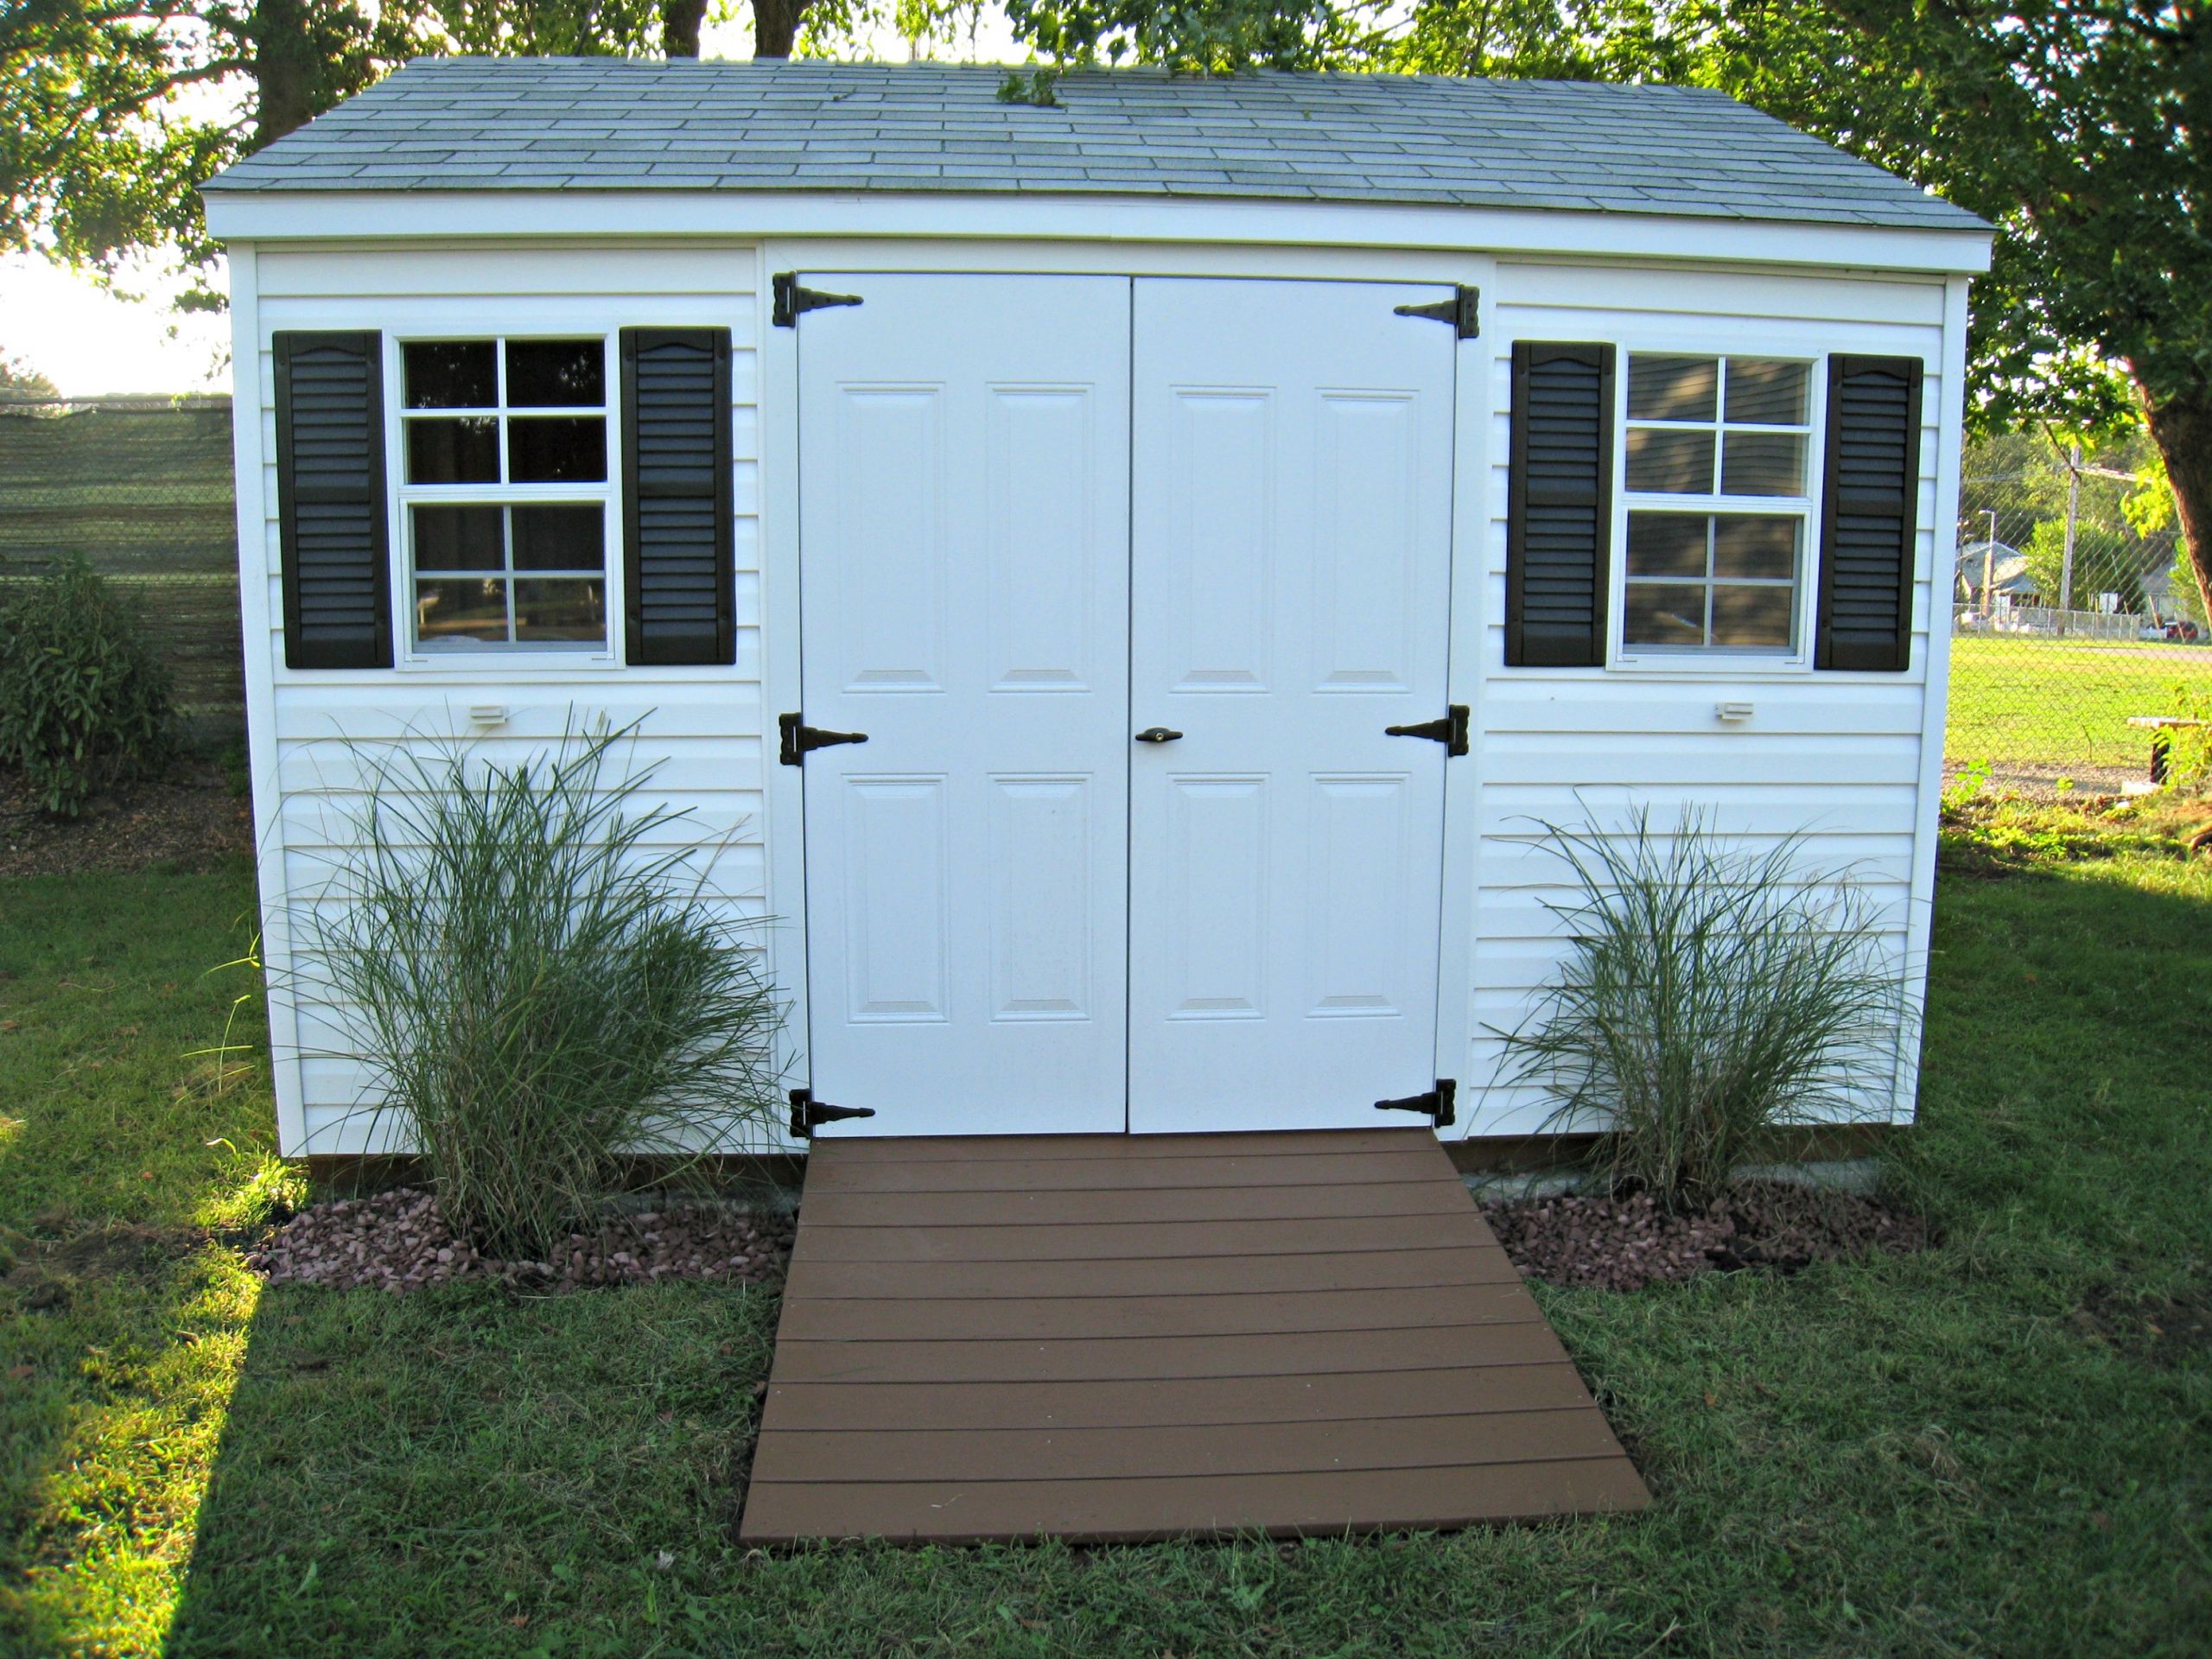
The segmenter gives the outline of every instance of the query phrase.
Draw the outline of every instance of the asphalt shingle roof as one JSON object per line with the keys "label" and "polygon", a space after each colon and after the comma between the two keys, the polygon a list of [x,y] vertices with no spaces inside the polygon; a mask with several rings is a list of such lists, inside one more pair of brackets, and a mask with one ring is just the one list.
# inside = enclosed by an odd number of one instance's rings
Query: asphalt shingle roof
{"label": "asphalt shingle roof", "polygon": [[1542,208],[1948,229],[1980,227],[1975,216],[1720,93],[1702,89],[1546,81],[1270,73],[1207,79],[1135,69],[1064,73],[1050,108],[999,100],[1005,68],[975,65],[447,58],[419,60],[208,182],[210,192],[563,190],[918,191],[1208,197]]}

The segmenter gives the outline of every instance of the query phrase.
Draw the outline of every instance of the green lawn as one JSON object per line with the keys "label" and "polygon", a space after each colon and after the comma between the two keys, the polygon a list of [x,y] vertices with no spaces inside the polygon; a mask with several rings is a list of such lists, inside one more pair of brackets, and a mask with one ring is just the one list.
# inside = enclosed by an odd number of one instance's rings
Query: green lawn
{"label": "green lawn", "polygon": [[769,1294],[675,1286],[544,1299],[467,1287],[404,1298],[298,1289],[257,1294],[228,1237],[271,1190],[259,1075],[216,1095],[207,1061],[183,1057],[220,1034],[233,982],[200,975],[242,947],[245,874],[0,883],[0,1102],[22,1122],[0,1147],[0,1205],[19,1264],[0,1293],[0,1647],[10,1652],[215,1655],[1431,1655],[2201,1656],[2212,1620],[2212,1358],[2151,1295],[2212,1299],[2212,1150],[2202,1036],[2212,1025],[2212,866],[2131,848],[2105,858],[2038,856],[2056,838],[2018,835],[1941,889],[1924,1116],[1897,1178],[1935,1212],[1945,1242],[1932,1252],[1775,1279],[1718,1275],[1633,1295],[1541,1292],[1547,1308],[1649,1478],[1657,1503],[1644,1516],[1416,1538],[1101,1549],[823,1548],[772,1556],[733,1543],[746,1451],[774,1317]]}
{"label": "green lawn", "polygon": [[1954,766],[1990,761],[1997,769],[2093,767],[2141,771],[2147,764],[2149,733],[2127,728],[2130,716],[2173,712],[2177,683],[2187,683],[2199,696],[2212,694],[2212,648],[2120,643],[2071,642],[2008,635],[1955,638],[1952,641],[1945,753]]}

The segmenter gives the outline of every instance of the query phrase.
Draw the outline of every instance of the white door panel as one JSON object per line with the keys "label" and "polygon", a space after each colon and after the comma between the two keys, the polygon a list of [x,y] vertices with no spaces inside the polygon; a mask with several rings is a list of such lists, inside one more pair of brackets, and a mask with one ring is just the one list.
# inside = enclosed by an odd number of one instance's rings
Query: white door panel
{"label": "white door panel", "polygon": [[1118,1131],[1125,1128],[1128,706],[1128,283],[1122,278],[829,274],[808,281],[864,302],[805,315],[799,343],[803,710],[809,726],[868,734],[866,743],[814,749],[804,759],[810,1088],[825,1103],[875,1109],[875,1117],[824,1126],[827,1134]]}
{"label": "white door panel", "polygon": [[1140,279],[1135,292],[1130,726],[1179,731],[1174,741],[1134,745],[1131,781],[1129,1123],[1137,1131],[1374,1125],[1376,1099],[1419,1094],[1433,1087],[1445,746],[1383,731],[1446,715],[1454,334],[1446,327],[1393,313],[1437,291],[1384,284]]}

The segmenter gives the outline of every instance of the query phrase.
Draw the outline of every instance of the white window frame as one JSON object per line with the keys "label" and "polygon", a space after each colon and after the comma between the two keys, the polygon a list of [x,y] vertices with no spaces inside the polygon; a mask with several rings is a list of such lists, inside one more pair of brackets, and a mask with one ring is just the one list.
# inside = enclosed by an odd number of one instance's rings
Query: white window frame
{"label": "white window frame", "polygon": [[[1740,348],[1717,347],[1710,340],[1678,342],[1663,340],[1619,345],[1614,389],[1612,483],[1608,582],[1607,668],[1689,677],[1733,678],[1770,673],[1811,673],[1818,599],[1821,475],[1824,468],[1827,356],[1802,345],[1752,343]],[[1719,494],[1722,435],[1726,430],[1724,378],[1714,422],[1715,493],[1634,493],[1627,487],[1630,359],[1637,355],[1724,359],[1738,358],[1801,363],[1807,368],[1807,420],[1802,426],[1742,426],[1735,429],[1802,435],[1805,443],[1804,493],[1792,498]],[[1631,645],[1626,639],[1628,519],[1631,510],[1699,516],[1797,517],[1802,525],[1790,648]],[[1704,427],[1707,423],[1681,423],[1685,428]]]}
{"label": "white window frame", "polygon": [[[498,671],[611,670],[622,666],[623,608],[620,476],[621,463],[618,335],[611,327],[586,324],[503,329],[487,321],[388,332],[384,336],[387,468],[396,521],[393,527],[395,664],[404,670],[448,672],[468,670]],[[606,638],[599,644],[553,642],[460,642],[425,645],[416,636],[415,505],[462,506],[597,505],[602,513],[603,582]],[[507,483],[507,420],[520,416],[597,416],[605,423],[606,476],[597,482]],[[602,404],[511,408],[506,397],[505,343],[540,340],[591,340],[601,342],[605,394]],[[498,407],[486,410],[408,410],[404,351],[407,345],[480,341],[493,343]],[[472,416],[496,416],[501,481],[416,485],[408,480],[408,427],[411,421]],[[506,572],[512,617],[513,572]]]}

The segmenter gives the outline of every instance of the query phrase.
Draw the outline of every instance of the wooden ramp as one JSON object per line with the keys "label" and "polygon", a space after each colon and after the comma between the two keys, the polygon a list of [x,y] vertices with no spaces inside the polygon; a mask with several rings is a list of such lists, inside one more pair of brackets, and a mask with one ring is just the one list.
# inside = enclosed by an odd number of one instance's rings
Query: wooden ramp
{"label": "wooden ramp", "polygon": [[817,1141],[810,1161],[741,1536],[754,1543],[855,1536],[961,1541],[1054,1535],[1100,1542],[1255,1530],[1278,1535],[1424,1528],[1643,1507],[1644,1486],[1432,1133],[1406,1129],[1134,1137],[1053,1136]]}

